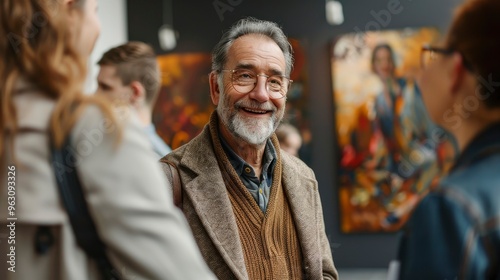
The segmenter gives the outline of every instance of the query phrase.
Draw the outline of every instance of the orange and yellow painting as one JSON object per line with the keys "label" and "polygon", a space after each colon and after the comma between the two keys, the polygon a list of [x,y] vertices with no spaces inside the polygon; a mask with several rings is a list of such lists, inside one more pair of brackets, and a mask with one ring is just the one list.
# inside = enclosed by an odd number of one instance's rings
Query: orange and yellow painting
{"label": "orange and yellow painting", "polygon": [[439,32],[433,28],[421,28],[390,31],[349,34],[340,37],[335,43],[332,49],[332,75],[339,151],[341,228],[345,233],[364,232],[391,232],[401,228],[414,206],[449,168],[456,154],[455,144],[450,135],[431,121],[422,100],[417,80],[420,67],[420,59],[421,47],[427,43],[432,43],[439,39]]}
{"label": "orange and yellow painting", "polygon": [[168,54],[157,57],[160,67],[162,78],[161,89],[153,111],[153,121],[161,138],[173,149],[175,149],[186,143],[200,133],[204,126],[208,121],[211,113],[214,109],[210,96],[208,77],[211,70],[211,58],[210,54],[204,53],[190,53],[186,54]]}

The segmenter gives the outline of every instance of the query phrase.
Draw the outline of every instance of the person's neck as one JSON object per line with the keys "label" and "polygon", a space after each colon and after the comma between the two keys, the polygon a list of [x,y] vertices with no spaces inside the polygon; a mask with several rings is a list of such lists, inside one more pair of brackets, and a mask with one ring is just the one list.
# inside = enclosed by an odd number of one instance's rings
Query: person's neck
{"label": "person's neck", "polygon": [[[472,116],[468,119],[464,120],[460,126],[456,129],[450,132],[455,136],[460,152],[463,152],[476,136],[485,129],[489,126],[494,123],[500,122],[500,110],[488,110],[480,115]],[[481,109],[477,110],[480,111]]]}
{"label": "person's neck", "polygon": [[146,106],[137,106],[133,108],[136,110],[138,116],[141,123],[144,127],[149,126],[152,122],[152,114],[151,109],[150,109]]}
{"label": "person's neck", "polygon": [[254,170],[257,177],[260,178],[262,170],[262,161],[264,153],[266,143],[261,144],[256,146],[245,141],[232,135],[225,126],[221,122],[219,126],[219,130],[222,136],[227,143],[236,154],[246,162],[252,166]]}

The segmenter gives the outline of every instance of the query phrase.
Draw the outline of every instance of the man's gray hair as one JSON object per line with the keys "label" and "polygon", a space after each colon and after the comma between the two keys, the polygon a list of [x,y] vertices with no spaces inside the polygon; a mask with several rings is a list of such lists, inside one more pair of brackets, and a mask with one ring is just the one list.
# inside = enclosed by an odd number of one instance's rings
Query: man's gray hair
{"label": "man's gray hair", "polygon": [[277,44],[284,54],[286,66],[285,75],[289,76],[293,66],[293,50],[286,36],[281,29],[276,23],[268,21],[260,20],[251,17],[247,17],[238,21],[225,33],[215,47],[212,53],[212,70],[218,72],[222,70],[227,60],[227,53],[235,40],[242,36],[250,34],[258,34],[266,36],[273,40]]}

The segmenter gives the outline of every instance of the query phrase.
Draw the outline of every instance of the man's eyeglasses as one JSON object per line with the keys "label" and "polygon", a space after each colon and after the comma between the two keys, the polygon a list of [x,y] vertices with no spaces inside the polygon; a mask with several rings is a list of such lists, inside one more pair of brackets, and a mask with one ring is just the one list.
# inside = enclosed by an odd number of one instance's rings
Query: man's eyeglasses
{"label": "man's eyeglasses", "polygon": [[221,72],[231,72],[231,80],[233,88],[238,92],[242,94],[246,94],[250,92],[254,89],[257,84],[259,75],[266,78],[266,89],[271,99],[279,99],[284,97],[287,93],[291,84],[293,81],[283,75],[271,75],[257,74],[253,71],[248,69],[236,69],[232,70],[221,70]]}
{"label": "man's eyeglasses", "polygon": [[[451,49],[447,49],[443,48],[433,47],[429,45],[425,45],[422,47],[421,58],[421,65],[422,69],[424,69],[429,66],[432,62],[434,60],[435,60],[438,55],[450,55],[456,52],[455,50]],[[462,62],[465,68],[471,72],[474,72],[473,69],[472,65],[468,62],[462,54],[461,53],[462,58]]]}

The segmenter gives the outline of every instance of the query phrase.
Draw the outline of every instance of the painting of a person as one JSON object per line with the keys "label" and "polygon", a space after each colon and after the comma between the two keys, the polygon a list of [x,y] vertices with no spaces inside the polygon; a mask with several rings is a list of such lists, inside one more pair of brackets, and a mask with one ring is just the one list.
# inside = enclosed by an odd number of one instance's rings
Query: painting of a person
{"label": "painting of a person", "polygon": [[424,103],[433,121],[444,127],[456,138],[460,153],[449,172],[441,178],[438,184],[415,208],[402,236],[398,257],[400,261],[400,272],[394,271],[397,279],[404,280],[437,279],[500,279],[500,172],[500,82],[500,38],[497,33],[500,28],[500,0],[471,0],[465,1],[455,10],[449,30],[442,41],[424,45],[420,51],[422,66],[418,79],[422,92]]}
{"label": "painting of a person", "polygon": [[[341,207],[342,231],[347,233],[358,232],[386,232],[397,231],[404,225],[415,205],[436,185],[438,178],[450,168],[456,154],[456,146],[452,136],[431,120],[423,101],[422,94],[416,79],[420,64],[419,56],[415,54],[422,44],[436,41],[439,37],[439,31],[434,28],[411,29],[368,32],[360,37],[360,34],[348,34],[336,41],[334,51],[333,71],[339,155],[339,199]],[[355,52],[353,48],[360,39],[364,42],[363,46]]]}
{"label": "painting of a person", "polygon": [[374,98],[374,110],[375,116],[372,126],[372,144],[374,148],[372,158],[366,164],[375,170],[384,170],[385,174],[381,179],[375,182],[376,188],[376,194],[388,211],[388,216],[381,222],[383,227],[388,227],[399,222],[402,215],[407,214],[419,199],[421,195],[425,193],[435,177],[439,169],[435,166],[437,158],[436,151],[441,141],[429,141],[431,134],[435,131],[442,131],[430,119],[423,103],[420,92],[414,80],[410,77],[400,77],[396,75],[395,53],[390,45],[385,43],[377,45],[373,50],[371,63],[373,73],[380,79],[382,91]]}

